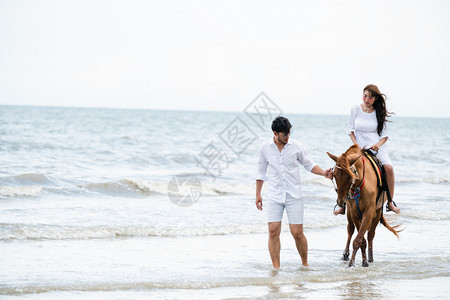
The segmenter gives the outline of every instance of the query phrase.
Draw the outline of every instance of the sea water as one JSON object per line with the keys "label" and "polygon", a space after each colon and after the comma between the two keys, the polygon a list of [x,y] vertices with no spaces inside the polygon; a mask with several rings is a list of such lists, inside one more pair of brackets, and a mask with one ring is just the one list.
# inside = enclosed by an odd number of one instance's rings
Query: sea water
{"label": "sea water", "polygon": [[[187,299],[322,298],[345,299],[450,298],[450,157],[450,120],[394,117],[389,125],[389,150],[396,176],[395,199],[401,210],[401,214],[386,213],[390,225],[400,224],[403,229],[398,239],[382,225],[378,226],[374,242],[374,262],[363,269],[359,253],[354,268],[348,268],[341,256],[346,240],[346,217],[331,215],[337,197],[331,180],[301,170],[305,205],[304,229],[308,242],[309,268],[303,268],[285,218],[281,235],[281,270],[273,271],[267,248],[267,226],[264,213],[255,208],[255,177],[260,143],[272,136],[268,121],[263,128],[254,115],[236,113],[2,106],[0,110],[0,298],[53,299]],[[346,133],[347,116],[330,116],[285,114],[293,125],[291,138],[302,142],[313,160],[324,169],[334,165],[326,151],[339,155],[352,144]]]}

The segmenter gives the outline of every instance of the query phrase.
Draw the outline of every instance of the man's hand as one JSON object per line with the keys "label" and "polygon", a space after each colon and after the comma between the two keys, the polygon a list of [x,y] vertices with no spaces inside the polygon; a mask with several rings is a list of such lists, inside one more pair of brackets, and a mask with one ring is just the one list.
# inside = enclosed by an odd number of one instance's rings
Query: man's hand
{"label": "man's hand", "polygon": [[328,168],[325,172],[324,176],[329,179],[332,180],[333,178],[333,174],[331,168],[329,170]]}
{"label": "man's hand", "polygon": [[261,195],[257,195],[256,198],[256,199],[255,203],[258,210],[262,211],[263,207],[262,209],[262,199]]}

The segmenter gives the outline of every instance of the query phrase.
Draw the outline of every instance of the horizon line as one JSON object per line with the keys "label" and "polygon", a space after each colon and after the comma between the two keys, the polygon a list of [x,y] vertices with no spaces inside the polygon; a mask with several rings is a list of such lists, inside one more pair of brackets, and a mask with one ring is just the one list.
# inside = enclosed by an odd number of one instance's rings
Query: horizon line
{"label": "horizon line", "polygon": [[[132,107],[110,106],[75,106],[53,105],[47,105],[25,104],[4,104],[0,103],[0,106],[9,107],[22,107],[45,108],[56,108],[79,109],[100,109],[123,110],[134,110],[157,111],[186,112],[194,112],[217,113],[245,113],[244,111],[232,110],[202,110],[180,109],[158,108]],[[287,115],[285,114],[296,115],[306,115],[329,116],[347,116],[346,114],[342,114],[322,113],[321,114],[315,113],[295,112],[289,113],[284,111],[282,115]],[[401,116],[394,115],[390,118],[412,118],[435,119],[450,119],[450,117],[434,116],[417,116],[413,115]]]}

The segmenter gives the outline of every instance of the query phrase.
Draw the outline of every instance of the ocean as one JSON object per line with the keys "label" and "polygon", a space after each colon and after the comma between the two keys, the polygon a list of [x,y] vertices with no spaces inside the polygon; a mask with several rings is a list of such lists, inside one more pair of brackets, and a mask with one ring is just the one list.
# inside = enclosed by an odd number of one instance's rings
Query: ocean
{"label": "ocean", "polygon": [[[363,269],[359,252],[354,267],[349,269],[341,257],[346,241],[346,217],[331,214],[337,199],[332,182],[301,169],[305,206],[304,229],[309,245],[308,257],[310,268],[303,268],[285,218],[281,235],[281,270],[273,271],[267,247],[267,226],[264,213],[255,208],[255,177],[260,144],[272,136],[269,119],[275,115],[240,112],[214,112],[0,106],[0,299],[180,299],[318,299],[391,299],[410,298],[449,299],[450,293],[450,119],[409,118],[394,116],[389,124],[389,150],[396,176],[395,200],[401,209],[401,214],[386,213],[389,224],[403,224],[399,239],[380,224],[377,229],[374,244],[374,262]],[[335,165],[325,152],[341,155],[352,143],[346,133],[347,116],[285,114],[293,125],[291,138],[302,143],[313,160],[325,169]]]}

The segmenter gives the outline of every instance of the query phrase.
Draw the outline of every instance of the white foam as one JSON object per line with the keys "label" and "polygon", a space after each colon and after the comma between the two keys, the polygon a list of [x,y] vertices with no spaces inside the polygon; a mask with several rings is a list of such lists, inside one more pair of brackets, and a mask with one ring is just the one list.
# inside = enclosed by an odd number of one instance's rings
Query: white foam
{"label": "white foam", "polygon": [[406,212],[402,211],[400,215],[400,216],[405,217],[416,219],[433,221],[450,220],[450,212],[446,211],[434,211]]}
{"label": "white foam", "polygon": [[39,196],[42,190],[41,186],[32,185],[34,186],[1,186],[0,189],[0,196],[5,197],[16,197],[20,196],[35,197]]}
{"label": "white foam", "polygon": [[[84,227],[51,225],[45,224],[1,224],[0,235],[0,240],[77,240],[94,239],[117,238],[146,237],[188,237],[218,235],[251,234],[263,234],[267,233],[267,226],[264,222],[259,224],[235,224],[223,226],[198,226],[176,227],[134,226],[125,226],[121,227],[103,226]],[[331,228],[343,225],[347,222],[345,218],[336,218],[334,219],[306,224],[304,228],[311,229],[320,229]],[[289,231],[289,226],[283,226],[283,231]]]}
{"label": "white foam", "polygon": [[418,177],[398,177],[395,179],[397,183],[423,183],[421,182],[435,184],[450,183],[450,178],[436,177],[424,177],[426,178]]}
{"label": "white foam", "polygon": [[[79,188],[97,192],[109,194],[110,193],[130,193],[159,194],[163,195],[168,193],[168,186],[169,182],[154,182],[142,180],[126,179],[110,182],[89,183],[84,185],[78,185]],[[255,191],[255,184],[242,184],[212,183],[201,183],[202,195],[211,196],[216,196],[231,195],[235,194],[240,195],[254,195]]]}
{"label": "white foam", "polygon": [[125,179],[127,180],[122,180],[121,183],[124,183],[128,185],[136,188],[140,191],[152,193],[165,194],[167,193],[167,183],[155,182],[148,182],[140,180],[133,180]]}
{"label": "white foam", "polygon": [[200,227],[169,227],[161,228],[149,226],[147,227],[110,227],[106,226],[90,227],[81,227],[59,226],[40,224],[33,225],[9,224],[2,224],[2,230],[0,230],[0,240],[6,240],[17,239],[22,240],[26,239],[37,240],[61,240],[65,239],[72,240],[95,239],[114,238],[143,237],[184,237],[214,235],[246,234],[255,233],[262,233],[266,232],[266,225],[238,225],[222,226]]}
{"label": "white foam", "polygon": [[78,188],[102,193],[111,194],[132,193],[141,194],[139,193],[147,194],[151,193],[166,194],[167,192],[167,183],[153,182],[149,182],[138,180],[123,179],[123,180],[108,182],[104,182],[90,183],[82,185],[78,185]]}

